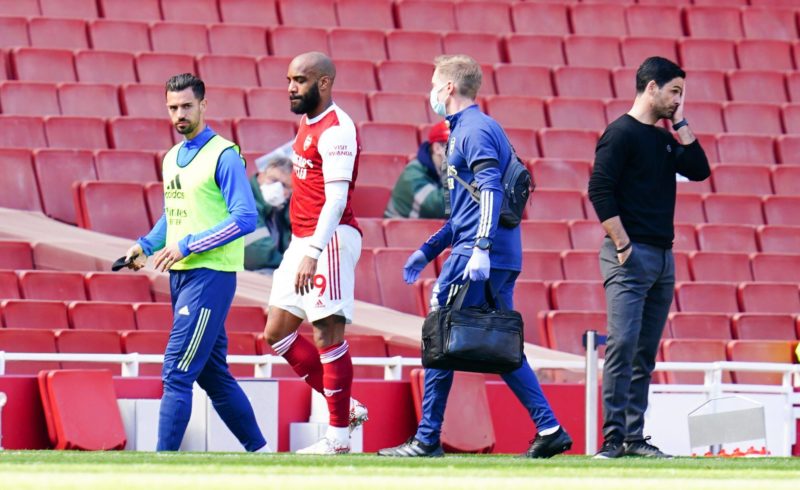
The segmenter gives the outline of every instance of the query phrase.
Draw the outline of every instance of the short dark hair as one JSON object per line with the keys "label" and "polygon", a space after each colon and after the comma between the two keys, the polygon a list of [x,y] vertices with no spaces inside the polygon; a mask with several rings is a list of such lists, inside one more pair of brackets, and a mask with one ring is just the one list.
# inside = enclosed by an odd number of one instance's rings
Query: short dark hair
{"label": "short dark hair", "polygon": [[668,82],[678,77],[685,78],[687,74],[677,64],[665,58],[655,56],[648,58],[641,64],[636,73],[636,90],[637,94],[643,93],[647,85],[651,81],[655,81],[658,87],[661,88]]}
{"label": "short dark hair", "polygon": [[201,79],[190,73],[184,73],[182,74],[172,76],[166,83],[166,92],[180,92],[188,88],[191,88],[195,97],[199,100],[203,100],[205,95],[205,87],[204,83]]}

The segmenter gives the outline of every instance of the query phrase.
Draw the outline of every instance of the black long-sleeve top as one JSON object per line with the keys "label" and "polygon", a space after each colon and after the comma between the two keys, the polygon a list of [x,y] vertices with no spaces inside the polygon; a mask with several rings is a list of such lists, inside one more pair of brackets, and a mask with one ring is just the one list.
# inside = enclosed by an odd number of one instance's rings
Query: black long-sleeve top
{"label": "black long-sleeve top", "polygon": [[710,176],[710,167],[706,156],[698,140],[685,146],[678,143],[672,135],[664,128],[642,123],[626,113],[609,125],[597,144],[594,168],[588,187],[588,194],[600,222],[619,215],[630,240],[668,249],[672,247],[674,236],[674,213],[676,197],[676,172],[694,181],[702,181]]}

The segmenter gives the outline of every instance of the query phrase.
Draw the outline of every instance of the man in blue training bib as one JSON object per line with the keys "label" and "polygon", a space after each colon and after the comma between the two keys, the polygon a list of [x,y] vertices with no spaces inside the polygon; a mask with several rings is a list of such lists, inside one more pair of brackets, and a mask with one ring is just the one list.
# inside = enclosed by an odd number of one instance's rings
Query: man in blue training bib
{"label": "man in blue training bib", "polygon": [[[475,101],[482,79],[481,65],[467,55],[446,55],[436,58],[430,100],[433,111],[447,119],[451,131],[447,149],[448,165],[448,186],[452,212],[444,226],[411,255],[404,267],[404,280],[411,285],[424,267],[449,246],[452,250],[434,287],[430,305],[434,309],[450,303],[467,280],[477,283],[469,287],[463,303],[464,307],[481,305],[486,302],[484,281],[490,281],[491,288],[508,308],[513,308],[513,288],[522,266],[520,227],[508,228],[498,226],[503,194],[501,179],[512,150],[504,132],[498,123],[480,111]],[[532,458],[549,458],[571,448],[572,440],[556,419],[529,364],[525,359],[521,368],[501,376],[529,413],[539,431],[525,455]],[[440,436],[447,399],[453,380],[453,371],[425,368],[425,375],[422,419],[416,433],[406,443],[379,451],[378,455],[401,457],[427,457],[443,455]],[[469,183],[475,182],[480,193],[480,203],[475,202],[466,188],[454,180],[454,174]]]}

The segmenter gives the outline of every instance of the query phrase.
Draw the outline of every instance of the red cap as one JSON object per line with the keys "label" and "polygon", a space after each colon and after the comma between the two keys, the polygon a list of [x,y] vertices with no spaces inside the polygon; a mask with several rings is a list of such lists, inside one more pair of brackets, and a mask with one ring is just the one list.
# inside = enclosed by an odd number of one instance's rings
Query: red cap
{"label": "red cap", "polygon": [[428,141],[431,143],[438,142],[442,143],[446,142],[449,138],[449,129],[448,122],[444,120],[436,124],[431,127],[428,134]]}

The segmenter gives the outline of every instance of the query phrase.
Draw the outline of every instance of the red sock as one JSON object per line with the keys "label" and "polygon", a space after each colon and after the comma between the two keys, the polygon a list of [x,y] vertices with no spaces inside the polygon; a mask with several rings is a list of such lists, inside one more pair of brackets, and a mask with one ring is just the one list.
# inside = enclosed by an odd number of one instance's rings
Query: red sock
{"label": "red sock", "polygon": [[330,427],[347,427],[349,423],[350,401],[353,373],[352,361],[348,351],[348,343],[344,341],[319,351],[319,357],[322,364],[324,392],[328,405],[330,416]]}
{"label": "red sock", "polygon": [[296,373],[308,384],[315,390],[321,393],[323,392],[323,369],[319,355],[314,345],[295,331],[295,332],[278,342],[272,346],[276,353],[284,357]]}

